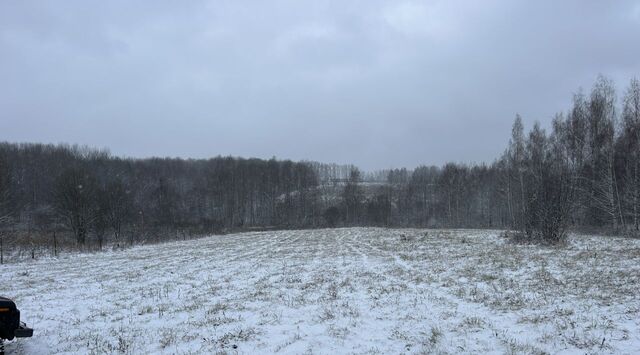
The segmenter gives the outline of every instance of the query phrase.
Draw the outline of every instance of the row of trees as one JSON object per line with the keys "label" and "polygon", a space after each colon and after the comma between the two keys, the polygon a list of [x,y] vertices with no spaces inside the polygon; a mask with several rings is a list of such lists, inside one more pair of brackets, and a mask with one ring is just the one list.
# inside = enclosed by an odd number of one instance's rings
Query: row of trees
{"label": "row of trees", "polygon": [[640,152],[640,82],[635,79],[631,81],[622,98],[621,110],[618,109],[614,85],[611,81],[600,76],[589,95],[579,92],[574,96],[573,107],[565,114],[559,114],[554,118],[551,133],[547,136],[537,123],[526,139],[524,135],[521,118],[516,116],[510,143],[502,162],[507,172],[506,189],[511,224],[531,235],[535,226],[555,226],[560,229],[555,235],[561,235],[566,226],[608,227],[613,230],[638,233],[639,227]]}
{"label": "row of trees", "polygon": [[412,171],[401,169],[388,171],[388,180],[384,183],[371,182],[361,178],[362,174],[355,169],[341,190],[339,203],[335,208],[340,212],[338,221],[346,225],[402,226],[419,227],[504,227],[509,225],[506,209],[498,202],[502,197],[500,182],[501,173],[496,162],[493,166],[448,164],[442,167],[419,167]]}
{"label": "row of trees", "polygon": [[612,81],[600,76],[589,94],[578,92],[569,111],[556,115],[548,132],[537,122],[527,134],[521,116],[516,116],[508,146],[503,155],[492,163],[475,165],[447,164],[441,167],[419,167],[413,170],[395,169],[364,174],[353,166],[315,163],[221,157],[205,160],[161,159],[123,159],[111,156],[108,152],[74,146],[0,143],[0,231],[22,231],[33,233],[65,229],[80,246],[92,237],[101,245],[105,239],[134,241],[173,236],[177,233],[194,234],[217,232],[221,230],[258,227],[282,228],[366,225],[387,226],[466,227],[514,228],[528,239],[550,242],[560,241],[569,227],[594,227],[638,233],[640,221],[640,83],[634,78],[618,102]]}
{"label": "row of trees", "polygon": [[516,115],[510,141],[504,154],[490,165],[475,165],[447,164],[442,167],[420,167],[412,171],[397,169],[386,172],[388,183],[368,192],[357,187],[360,174],[356,171],[344,188],[341,207],[342,220],[347,224],[462,227],[489,227],[512,228],[522,233],[526,239],[552,243],[561,240],[569,227],[607,228],[616,232],[640,233],[640,82],[633,78],[624,93],[619,107],[613,83],[600,75],[588,96],[581,91],[574,95],[573,106],[568,112],[557,114],[553,120],[549,134],[537,121],[529,132],[525,133],[522,117]]}
{"label": "row of trees", "polygon": [[132,243],[138,239],[163,238],[180,233],[196,234],[217,232],[228,229],[286,225],[315,225],[321,217],[316,211],[307,193],[292,193],[298,191],[308,191],[317,184],[316,174],[308,164],[285,161],[220,157],[207,160],[159,159],[122,159],[110,156],[107,152],[74,146],[59,146],[35,144],[14,144],[2,143],[0,147],[0,231],[46,232],[61,228],[72,233],[76,242],[82,246],[91,235],[101,245],[105,237],[118,241],[125,237]]}

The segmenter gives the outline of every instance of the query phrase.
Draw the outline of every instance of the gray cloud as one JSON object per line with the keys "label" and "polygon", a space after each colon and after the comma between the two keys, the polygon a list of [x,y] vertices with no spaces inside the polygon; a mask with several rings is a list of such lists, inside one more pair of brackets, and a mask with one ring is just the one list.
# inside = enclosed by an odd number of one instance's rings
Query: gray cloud
{"label": "gray cloud", "polygon": [[0,3],[0,140],[19,141],[68,142],[109,147],[117,155],[207,157],[217,154],[316,160],[330,162],[351,162],[368,169],[459,161],[492,161],[505,147],[514,113],[520,112],[527,122],[548,122],[555,112],[567,109],[572,95],[581,85],[588,89],[598,73],[610,76],[622,86],[640,71],[640,5],[634,1],[350,1],[75,1],[7,1]]}

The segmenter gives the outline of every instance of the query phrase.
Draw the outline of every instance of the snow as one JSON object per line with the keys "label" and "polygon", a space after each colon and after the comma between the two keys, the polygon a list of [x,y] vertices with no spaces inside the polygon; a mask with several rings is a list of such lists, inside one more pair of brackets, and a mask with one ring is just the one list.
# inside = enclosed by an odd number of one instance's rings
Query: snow
{"label": "snow", "polygon": [[640,240],[591,236],[572,236],[567,247],[558,248],[512,245],[499,237],[498,231],[351,228],[339,229],[243,233],[94,254],[79,254],[0,266],[3,277],[0,294],[14,298],[22,312],[23,320],[35,328],[34,337],[6,343],[8,354],[107,353],[321,353],[363,353],[372,354],[433,352],[438,353],[640,353]]}

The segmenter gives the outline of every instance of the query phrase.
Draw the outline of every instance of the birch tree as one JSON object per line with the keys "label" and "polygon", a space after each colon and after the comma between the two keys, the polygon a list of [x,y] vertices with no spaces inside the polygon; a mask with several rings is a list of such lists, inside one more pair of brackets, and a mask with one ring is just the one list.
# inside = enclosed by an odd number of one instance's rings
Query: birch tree
{"label": "birch tree", "polygon": [[623,99],[622,120],[622,130],[618,145],[624,171],[623,181],[624,189],[623,199],[624,201],[625,215],[629,217],[631,225],[635,231],[640,230],[640,82],[636,78],[632,79]]}

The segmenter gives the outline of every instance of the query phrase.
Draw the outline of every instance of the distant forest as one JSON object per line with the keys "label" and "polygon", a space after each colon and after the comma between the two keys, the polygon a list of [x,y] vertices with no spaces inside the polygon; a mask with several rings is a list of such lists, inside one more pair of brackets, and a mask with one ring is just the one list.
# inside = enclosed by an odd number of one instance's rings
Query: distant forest
{"label": "distant forest", "polygon": [[[573,227],[606,229],[617,232],[638,233],[640,216],[640,82],[634,78],[618,100],[612,81],[600,76],[589,93],[576,92],[571,109],[554,116],[549,133],[537,122],[526,134],[521,117],[516,115],[510,139],[503,154],[491,163],[468,165],[450,163],[440,167],[422,166],[413,170],[401,169],[363,173],[353,166],[306,162],[218,157],[206,160],[158,158],[140,159],[114,157],[106,151],[66,145],[0,143],[0,233],[16,244],[22,239],[35,243],[42,239],[50,242],[53,234],[76,245],[131,244],[229,231],[272,228],[309,228],[354,226],[511,228],[533,237],[552,238]],[[424,160],[429,161],[429,152],[424,152]]]}

